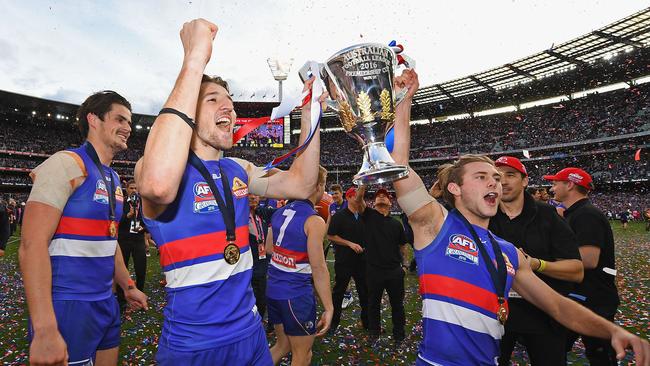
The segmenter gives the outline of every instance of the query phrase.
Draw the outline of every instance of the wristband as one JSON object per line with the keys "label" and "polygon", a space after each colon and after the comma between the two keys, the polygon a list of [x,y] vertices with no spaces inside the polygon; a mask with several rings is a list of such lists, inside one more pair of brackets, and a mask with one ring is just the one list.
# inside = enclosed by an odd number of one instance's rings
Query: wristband
{"label": "wristband", "polygon": [[127,287],[128,285],[127,289],[130,290],[134,289],[135,287],[135,281],[134,283],[133,279],[129,278],[129,279],[127,283]]}
{"label": "wristband", "polygon": [[179,117],[193,129],[194,129],[195,125],[195,123],[193,119],[189,117],[184,113],[175,109],[171,108],[164,108],[160,110],[159,115],[164,114],[173,114]]}
{"label": "wristband", "polygon": [[546,267],[546,261],[545,261],[541,259],[537,259],[540,261],[540,265],[537,269],[536,272],[540,272],[540,273],[544,271]]}

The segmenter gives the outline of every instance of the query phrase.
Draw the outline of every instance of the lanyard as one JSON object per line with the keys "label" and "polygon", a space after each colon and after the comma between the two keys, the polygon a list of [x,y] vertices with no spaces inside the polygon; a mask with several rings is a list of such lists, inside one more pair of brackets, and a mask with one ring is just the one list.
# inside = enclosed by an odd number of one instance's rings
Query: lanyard
{"label": "lanyard", "polygon": [[98,170],[100,176],[106,188],[108,197],[109,205],[109,218],[110,216],[109,232],[111,237],[116,237],[117,233],[117,230],[115,226],[115,212],[116,206],[115,189],[115,185],[114,178],[115,177],[111,176],[110,181],[111,183],[109,187],[105,174],[104,170],[96,152],[96,151],[90,142],[86,141],[84,145],[86,152],[89,156]]}
{"label": "lanyard", "polygon": [[194,168],[198,170],[209,186],[217,202],[226,227],[226,239],[229,244],[234,244],[236,239],[235,232],[235,213],[234,204],[228,179],[219,162],[219,167],[225,199],[225,203],[218,190],[213,179],[205,166],[194,152],[190,150],[189,155],[189,162]]}
{"label": "lanyard", "polygon": [[497,312],[497,318],[503,325],[507,319],[508,311],[505,306],[505,296],[504,296],[507,278],[507,273],[505,261],[501,250],[498,244],[489,231],[487,233],[490,242],[495,255],[496,263],[496,267],[490,258],[486,248],[480,239],[472,225],[469,222],[456,208],[452,212],[456,214],[459,217],[471,234],[473,239],[478,247],[482,258],[485,263],[490,275],[491,281],[497,293],[497,299],[499,304]]}

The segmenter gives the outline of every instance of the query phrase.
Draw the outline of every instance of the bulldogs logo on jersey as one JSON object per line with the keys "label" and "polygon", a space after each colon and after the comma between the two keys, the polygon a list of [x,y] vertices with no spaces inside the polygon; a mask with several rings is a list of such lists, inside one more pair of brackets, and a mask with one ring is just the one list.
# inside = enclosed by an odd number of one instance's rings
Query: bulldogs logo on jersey
{"label": "bulldogs logo on jersey", "polygon": [[103,180],[102,179],[98,179],[96,183],[96,188],[94,193],[93,198],[94,201],[99,203],[108,205],[109,203],[108,192],[106,188],[106,186]]}
{"label": "bulldogs logo on jersey", "polygon": [[115,194],[116,196],[117,201],[122,202],[123,202],[123,192],[120,186],[118,185],[116,188]]}
{"label": "bulldogs logo on jersey", "polygon": [[478,256],[478,247],[471,238],[461,234],[455,234],[450,236],[448,245],[445,252],[445,255],[462,262],[477,265],[479,261]]}
{"label": "bulldogs logo on jersey", "polygon": [[244,197],[248,195],[248,189],[247,184],[243,182],[240,178],[236,177],[233,179],[232,188],[233,194],[238,198]]}
{"label": "bulldogs logo on jersey", "polygon": [[196,182],[193,187],[194,198],[193,207],[193,213],[209,213],[214,212],[219,210],[218,205],[212,192],[208,184],[204,182]]}

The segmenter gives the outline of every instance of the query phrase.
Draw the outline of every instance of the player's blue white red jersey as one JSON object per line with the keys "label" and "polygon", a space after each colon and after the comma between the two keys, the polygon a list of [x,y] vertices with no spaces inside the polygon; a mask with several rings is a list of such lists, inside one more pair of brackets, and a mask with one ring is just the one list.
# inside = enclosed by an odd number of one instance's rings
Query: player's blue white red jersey
{"label": "player's blue white red jersey", "polygon": [[192,351],[209,349],[234,342],[247,336],[258,326],[260,321],[251,287],[251,270],[253,262],[249,245],[248,224],[248,177],[245,170],[232,159],[224,158],[217,161],[203,161],[223,198],[223,188],[219,165],[228,178],[235,208],[236,242],[240,255],[236,262],[229,264],[223,253],[226,247],[226,228],[220,208],[208,184],[198,171],[187,163],[175,200],[155,219],[143,219],[160,251],[160,261],[166,280],[166,304],[161,342],[170,349]]}
{"label": "player's blue white red jersey", "polygon": [[271,220],[273,235],[273,253],[268,271],[267,290],[267,296],[273,299],[282,300],[313,293],[311,281],[312,277],[312,271],[309,261],[307,245],[307,236],[304,229],[305,223],[310,216],[317,215],[311,202],[304,200],[297,200],[289,203],[274,213]]}
{"label": "player's blue white red jersey", "polygon": [[[495,365],[499,352],[499,343],[505,329],[497,319],[498,300],[492,280],[477,245],[461,219],[452,211],[448,215],[437,237],[424,249],[415,251],[420,285],[420,291],[423,301],[423,337],[418,356],[420,360],[433,364],[466,366],[464,365]],[[507,279],[505,294],[509,293],[518,265],[517,250],[511,243],[492,235],[500,247],[506,263]],[[491,259],[495,264],[495,258],[487,229],[473,225]]]}
{"label": "player's blue white red jersey", "polygon": [[329,207],[330,217],[337,213],[339,211],[345,208],[347,208],[347,204],[348,204],[347,200],[343,200],[341,204],[339,204],[336,202],[335,201],[331,203]]}
{"label": "player's blue white red jersey", "polygon": [[[104,180],[86,150],[86,143],[80,147],[63,152],[74,158],[84,173],[85,179],[82,184],[73,191],[64,208],[59,222],[48,248],[52,269],[52,292],[53,300],[71,300],[94,301],[104,300],[112,296],[112,290],[114,270],[114,257],[117,245],[117,238],[111,236],[109,228],[111,224],[109,200],[108,196],[112,182],[115,189],[114,194],[116,201],[114,225],[118,226],[122,213],[123,197],[119,176],[109,167],[103,165]],[[108,182],[109,186],[105,184],[104,179]]]}

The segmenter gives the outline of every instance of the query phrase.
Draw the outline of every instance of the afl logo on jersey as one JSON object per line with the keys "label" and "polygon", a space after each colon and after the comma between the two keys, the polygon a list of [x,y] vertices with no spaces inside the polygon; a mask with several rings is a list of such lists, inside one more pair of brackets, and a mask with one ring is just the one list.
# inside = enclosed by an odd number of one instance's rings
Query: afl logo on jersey
{"label": "afl logo on jersey", "polygon": [[93,196],[93,200],[96,202],[103,204],[109,204],[108,195],[108,194],[105,183],[102,179],[98,179],[96,183],[96,188]]}
{"label": "afl logo on jersey", "polygon": [[446,249],[445,255],[452,258],[462,262],[471,264],[478,265],[478,249],[476,245],[473,240],[466,236],[461,234],[455,234],[450,236],[448,245]]}
{"label": "afl logo on jersey", "polygon": [[196,182],[193,187],[194,198],[193,207],[193,213],[208,213],[218,211],[218,205],[214,197],[208,184],[204,182]]}

